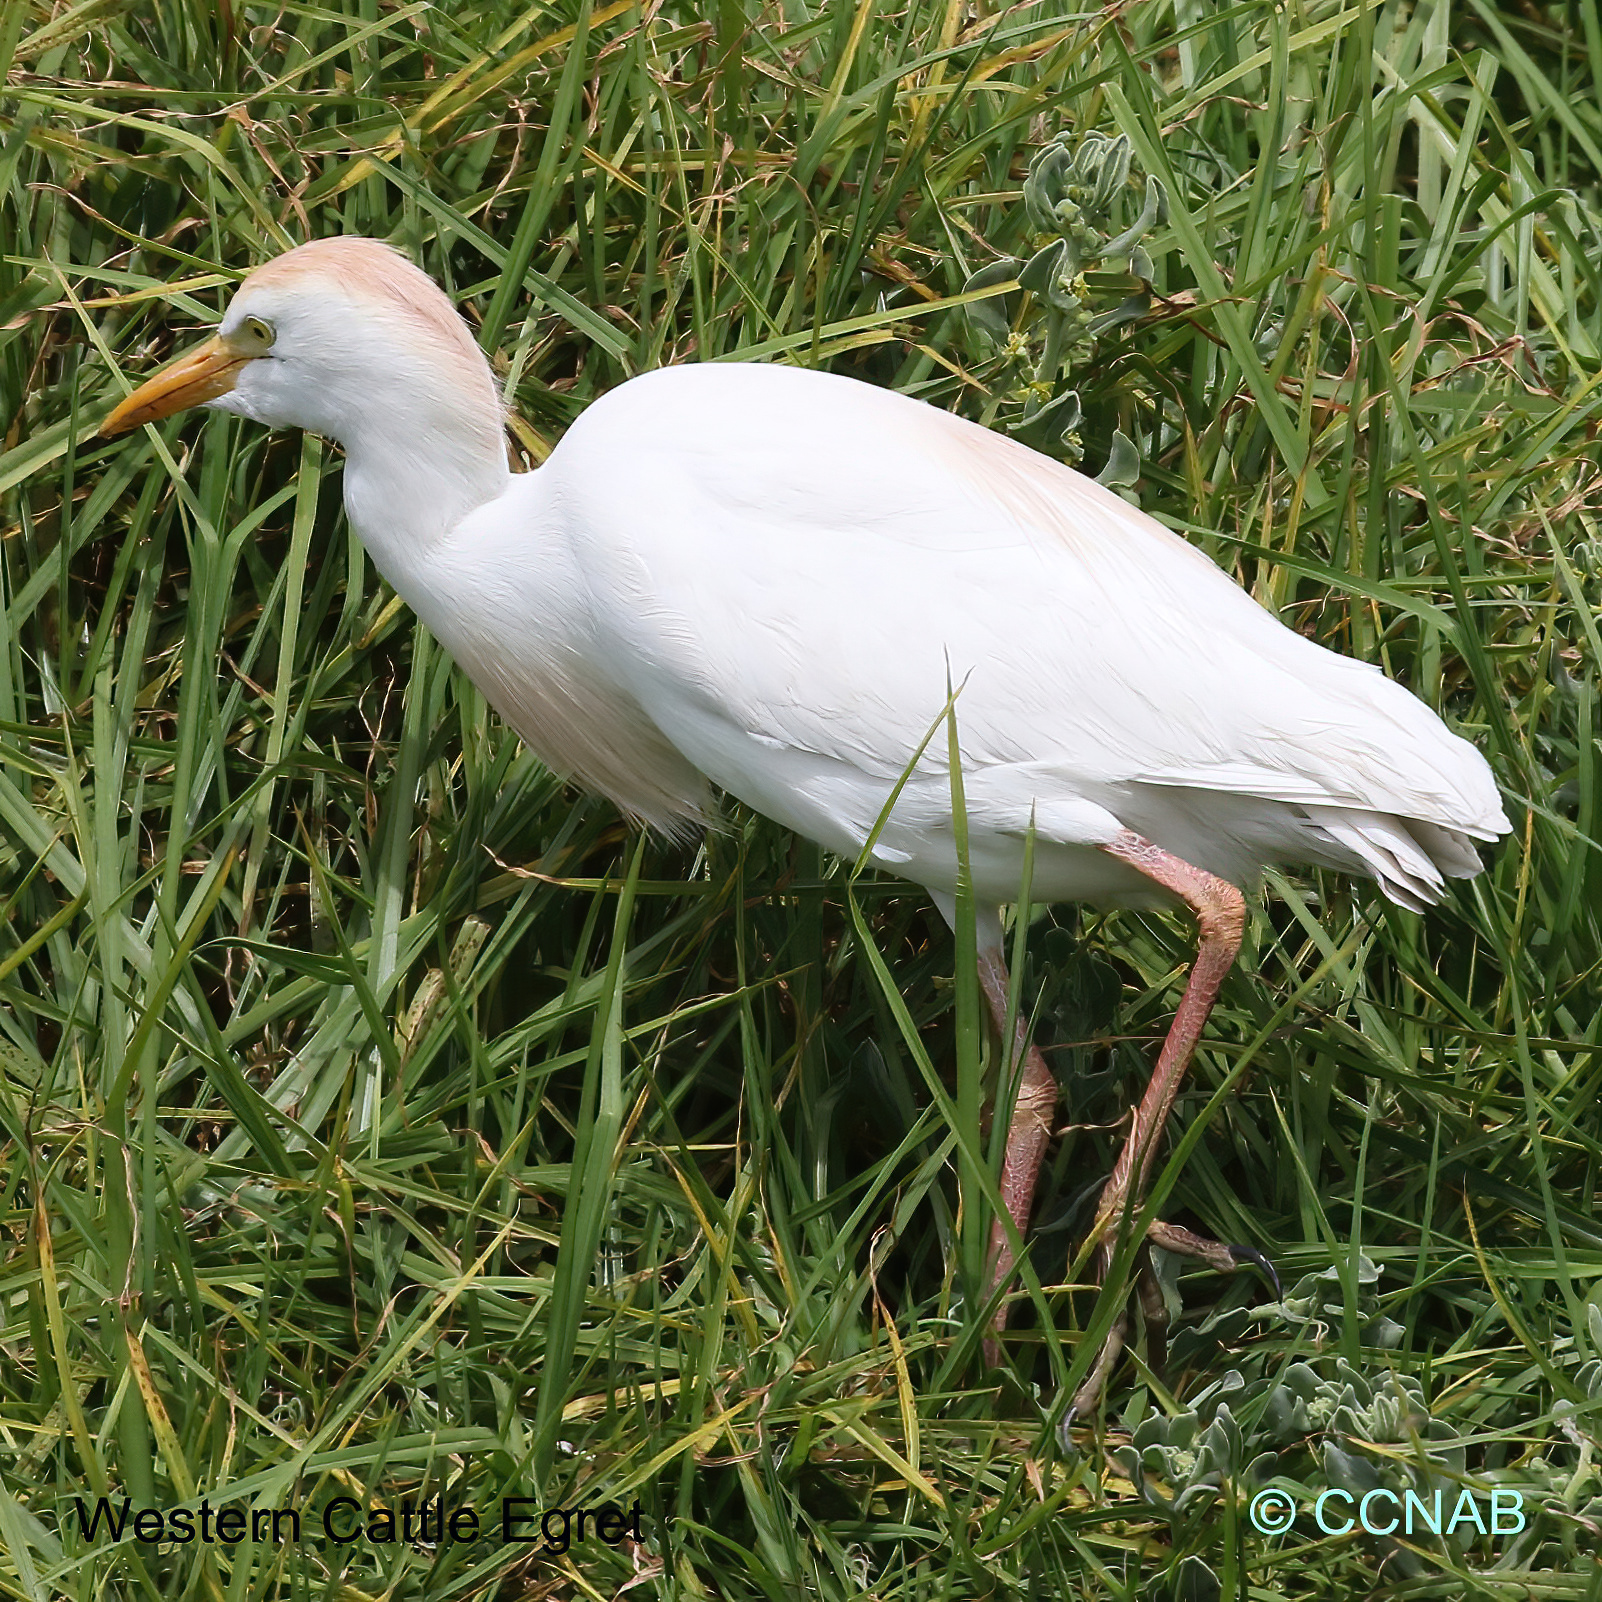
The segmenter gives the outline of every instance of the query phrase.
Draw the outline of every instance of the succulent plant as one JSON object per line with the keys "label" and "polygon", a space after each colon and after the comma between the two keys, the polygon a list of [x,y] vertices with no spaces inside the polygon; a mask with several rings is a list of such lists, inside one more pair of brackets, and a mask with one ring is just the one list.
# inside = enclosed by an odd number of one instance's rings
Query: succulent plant
{"label": "succulent plant", "polygon": [[[1335,1268],[1305,1276],[1273,1311],[1301,1337],[1302,1353],[1280,1366],[1231,1368],[1170,1412],[1138,1401],[1126,1443],[1109,1448],[1109,1464],[1132,1484],[1139,1499],[1170,1530],[1175,1557],[1155,1595],[1199,1600],[1221,1595],[1215,1575],[1193,1550],[1227,1499],[1244,1515],[1257,1493],[1281,1492],[1296,1518],[1281,1528],[1286,1540],[1335,1537],[1363,1544],[1399,1583],[1470,1567],[1482,1573],[1572,1563],[1602,1543],[1602,1457],[1591,1420],[1602,1393],[1602,1362],[1588,1353],[1602,1349],[1602,1309],[1588,1305],[1586,1338],[1553,1355],[1578,1399],[1554,1405],[1542,1455],[1519,1458],[1519,1444],[1481,1436],[1471,1418],[1466,1431],[1433,1409],[1424,1382],[1395,1358],[1400,1330],[1379,1305],[1380,1268],[1359,1256],[1351,1305]],[[1231,1344],[1270,1308],[1232,1308],[1209,1319],[1215,1339]],[[1359,1365],[1341,1354],[1342,1336],[1354,1322],[1365,1356]],[[1279,1538],[1248,1525],[1250,1541]]]}
{"label": "succulent plant", "polygon": [[[1151,303],[1147,286],[1155,268],[1141,241],[1167,218],[1167,196],[1159,179],[1145,178],[1140,212],[1133,222],[1114,233],[1117,212],[1131,183],[1130,141],[1093,132],[1076,137],[1064,131],[1034,155],[1021,194],[1032,243],[1028,258],[1008,255],[986,265],[967,279],[967,292],[1017,281],[1018,291],[970,304],[967,317],[980,347],[1004,357],[1013,370],[1010,429],[1051,438],[1071,462],[1082,456],[1080,399],[1070,377],[1104,333],[1141,315]],[[1124,293],[1116,306],[1098,312],[1085,272],[1093,268],[1122,268],[1140,284]],[[1130,485],[1138,472],[1138,451],[1123,432],[1117,430],[1102,483]]]}
{"label": "succulent plant", "polygon": [[1177,1517],[1214,1503],[1227,1487],[1260,1483],[1272,1471],[1277,1455],[1272,1451],[1252,1451],[1229,1404],[1246,1398],[1249,1386],[1239,1371],[1231,1370],[1197,1394],[1183,1411],[1170,1416],[1153,1410],[1134,1428],[1130,1443],[1108,1453],[1111,1463],[1132,1482],[1144,1499]]}

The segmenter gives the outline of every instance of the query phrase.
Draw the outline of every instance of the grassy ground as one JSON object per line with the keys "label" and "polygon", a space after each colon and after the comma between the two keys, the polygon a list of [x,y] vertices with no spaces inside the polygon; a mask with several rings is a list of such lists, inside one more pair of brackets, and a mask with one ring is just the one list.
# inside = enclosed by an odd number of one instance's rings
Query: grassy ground
{"label": "grassy ground", "polygon": [[[1589,6],[1160,0],[1119,9],[861,4],[289,4],[12,3],[0,15],[0,583],[0,1136],[6,1231],[0,1274],[0,1593],[23,1598],[919,1597],[1597,1596],[1602,1388],[1602,859],[1599,855],[1597,434],[1602,379],[1602,33]],[[737,355],[848,371],[1014,431],[1119,481],[1309,636],[1385,666],[1488,752],[1515,824],[1486,873],[1425,918],[1396,911],[1366,882],[1273,876],[1190,1083],[1159,1183],[1169,1215],[1273,1252],[1288,1294],[1188,1273],[1167,1373],[1126,1365],[1075,1456],[1056,1449],[1050,1410],[1114,1303],[1071,1283],[1084,1186],[1103,1174],[1176,996],[1193,933],[1180,918],[1055,914],[1031,927],[1024,995],[1064,1082],[1066,1135],[1051,1155],[1010,1379],[984,1375],[963,1250],[980,1203],[955,1176],[985,1061],[952,1017],[952,940],[912,888],[863,880],[741,808],[693,851],[632,842],[607,806],[563,788],[519,747],[375,577],[341,520],[334,448],[211,416],[99,443],[104,408],[214,317],[238,275],[291,241],[352,230],[392,238],[451,289],[507,381],[519,451],[536,462],[590,399],[645,368]],[[640,1502],[643,1542],[327,1544],[312,1511],[343,1495],[370,1507],[439,1493],[487,1518],[505,1494],[562,1506]],[[1327,1487],[1523,1496],[1522,1533],[1386,1536],[1252,1530],[1245,1504],[1268,1484],[1306,1499]],[[1078,222],[1091,269],[1074,305],[1004,287],[1061,230],[1023,203],[1030,158],[1060,130],[1087,161],[1122,136],[1132,163]],[[163,1546],[81,1533],[70,1499],[107,1494],[152,1507],[300,1508],[305,1539]],[[1168,203],[1132,250],[1095,251],[1139,216],[1157,178]]]}

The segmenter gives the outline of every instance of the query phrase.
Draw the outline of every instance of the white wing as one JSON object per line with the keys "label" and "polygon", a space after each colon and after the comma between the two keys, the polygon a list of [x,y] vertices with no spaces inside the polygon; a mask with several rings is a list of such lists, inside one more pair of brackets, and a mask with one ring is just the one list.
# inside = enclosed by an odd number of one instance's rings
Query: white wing
{"label": "white wing", "polygon": [[[1479,871],[1467,837],[1493,839],[1507,828],[1487,764],[1418,700],[1374,669],[1326,651],[1283,627],[1199,552],[1097,484],[1008,439],[891,392],[829,375],[779,367],[709,365],[669,369],[626,384],[587,411],[537,477],[585,577],[606,663],[673,744],[723,788],[840,851],[856,851],[954,685],[977,877],[987,850],[1004,882],[1032,820],[1040,840],[1083,848],[1128,826],[1194,862],[1239,880],[1276,857],[1365,870],[1407,904],[1435,898],[1443,873]],[[942,731],[904,794],[878,856],[937,886],[950,850],[928,851],[930,832],[950,834],[949,780]],[[1086,865],[1108,859],[1082,851],[1063,854],[1056,894],[1117,894]]]}

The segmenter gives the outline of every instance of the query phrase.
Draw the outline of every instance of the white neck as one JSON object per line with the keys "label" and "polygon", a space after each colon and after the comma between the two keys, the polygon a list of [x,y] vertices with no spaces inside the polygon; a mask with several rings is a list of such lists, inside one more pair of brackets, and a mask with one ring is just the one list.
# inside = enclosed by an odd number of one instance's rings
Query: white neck
{"label": "white neck", "polygon": [[438,436],[406,446],[404,436],[349,439],[344,493],[352,525],[387,579],[490,702],[547,766],[614,800],[626,812],[667,833],[681,833],[711,813],[705,780],[666,738],[614,674],[615,662],[597,635],[592,595],[571,547],[575,531],[549,467],[513,479],[500,452],[456,438],[447,449]]}
{"label": "white neck", "polygon": [[392,406],[367,413],[342,432],[347,453],[343,499],[352,525],[378,567],[400,595],[416,608],[427,591],[434,556],[467,514],[504,494],[510,481],[500,417],[486,369],[480,394],[430,392],[421,386],[409,388]]}

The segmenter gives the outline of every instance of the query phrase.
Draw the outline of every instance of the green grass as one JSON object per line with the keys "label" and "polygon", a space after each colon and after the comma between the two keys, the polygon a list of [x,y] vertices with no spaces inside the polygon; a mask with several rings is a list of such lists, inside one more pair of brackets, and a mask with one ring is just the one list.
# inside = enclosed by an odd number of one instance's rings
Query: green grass
{"label": "green grass", "polygon": [[[0,1595],[25,1598],[717,1598],[1597,1596],[1602,1409],[1602,922],[1596,429],[1602,418],[1602,30],[1589,7],[1155,1],[1114,11],[903,5],[464,5],[12,3],[0,16],[0,1072],[6,1255],[0,1268]],[[292,241],[350,230],[392,238],[450,289],[504,375],[531,462],[597,394],[662,363],[747,356],[846,371],[1031,437],[1025,404],[1075,388],[1087,471],[1130,442],[1139,498],[1308,635],[1386,667],[1488,752],[1515,825],[1482,876],[1421,919],[1338,877],[1272,876],[1180,1107],[1158,1186],[1168,1215],[1273,1252],[1290,1296],[1188,1273],[1166,1379],[1126,1366],[1078,1456],[1056,1451],[1049,1409],[1114,1300],[1064,1288],[1085,1209],[1176,999],[1193,932],[1181,918],[1055,914],[1031,927],[1021,992],[1066,1086],[1008,1383],[985,1382],[971,1272],[977,1185],[956,1183],[984,1061],[966,1004],[953,1015],[953,940],[912,887],[862,878],[740,808],[693,850],[631,841],[613,811],[545,773],[377,580],[340,517],[336,450],[212,415],[98,442],[104,409],[215,317],[239,275]],[[1039,306],[998,292],[1018,337],[998,346],[960,306],[973,274],[1038,247],[1020,198],[1030,156],[1059,130],[1127,137],[1134,163],[1108,229],[1133,221],[1149,174],[1167,189],[1144,312],[1053,354]],[[273,1508],[444,1492],[451,1504],[642,1502],[644,1546],[352,1545],[142,1546],[80,1536],[72,1496]],[[1518,1537],[1259,1536],[1243,1508],[1263,1483],[1519,1488],[1530,1524]],[[1103,262],[1084,288],[1098,316],[1139,286]]]}

